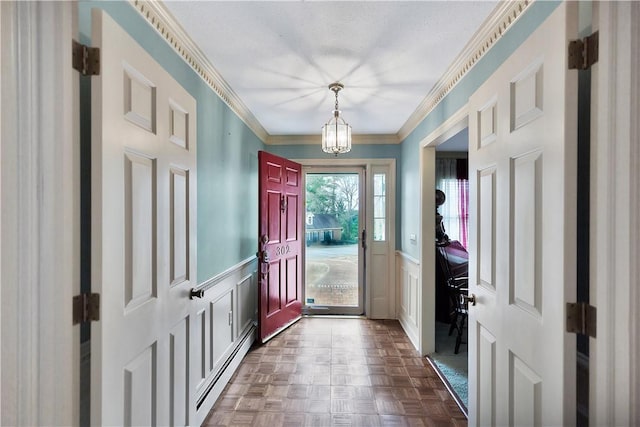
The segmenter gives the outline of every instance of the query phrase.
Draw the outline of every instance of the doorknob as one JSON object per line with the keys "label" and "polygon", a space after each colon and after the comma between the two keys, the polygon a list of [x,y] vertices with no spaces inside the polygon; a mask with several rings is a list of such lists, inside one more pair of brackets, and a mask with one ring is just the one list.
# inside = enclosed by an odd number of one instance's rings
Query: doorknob
{"label": "doorknob", "polygon": [[256,253],[256,256],[261,263],[268,264],[270,261],[269,255],[267,251],[265,250],[263,250]]}
{"label": "doorknob", "polygon": [[466,305],[470,302],[472,306],[476,306],[476,298],[475,294],[468,295],[463,293],[464,294],[460,294],[460,301],[462,305]]}
{"label": "doorknob", "polygon": [[192,288],[190,291],[190,299],[198,298],[202,298],[203,297],[205,292],[204,289],[200,289]]}

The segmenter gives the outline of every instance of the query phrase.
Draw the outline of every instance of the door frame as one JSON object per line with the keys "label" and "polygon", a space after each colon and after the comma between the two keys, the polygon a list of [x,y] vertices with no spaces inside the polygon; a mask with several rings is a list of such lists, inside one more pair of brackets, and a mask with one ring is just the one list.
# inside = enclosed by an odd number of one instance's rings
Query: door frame
{"label": "door frame", "polygon": [[2,401],[0,425],[79,425],[79,370],[80,328],[72,323],[72,296],[79,292],[79,165],[79,77],[71,66],[71,38],[77,38],[76,2],[46,3],[1,2],[0,17],[2,110],[0,129],[1,213],[2,243],[1,258],[1,335],[2,355],[0,364]]}
{"label": "door frame", "polygon": [[[311,307],[306,305],[306,225],[305,226],[305,242],[302,246],[302,260],[303,264],[302,269],[302,306],[303,314],[314,315],[362,315],[365,311],[364,301],[365,291],[364,264],[366,253],[360,241],[358,243],[358,306],[354,307],[344,306],[329,306]],[[302,201],[304,206],[306,206],[306,173],[317,174],[336,175],[341,173],[354,175],[357,174],[359,187],[358,192],[358,201],[359,205],[358,212],[358,236],[360,236],[363,229],[363,224],[366,228],[367,215],[366,214],[366,180],[367,178],[365,166],[316,166],[303,166],[302,171],[302,182],[303,192]],[[306,224],[306,220],[302,222]]]}
{"label": "door frame", "polygon": [[[640,292],[635,284],[640,283],[640,267],[633,260],[640,259],[640,197],[630,189],[640,184],[640,149],[636,146],[640,133],[640,123],[634,119],[640,115],[640,79],[630,71],[640,68],[640,58],[628,54],[630,49],[640,43],[640,5],[635,3],[598,2],[593,26],[600,31],[600,45],[599,60],[593,68],[598,90],[591,93],[598,99],[592,105],[591,128],[592,139],[591,192],[591,259],[599,261],[591,263],[590,282],[592,302],[598,309],[597,339],[591,338],[590,394],[589,417],[596,425],[631,425],[640,423],[640,408],[631,403],[640,399]],[[435,189],[435,147],[468,124],[468,106],[464,105],[420,142],[421,228],[422,245],[420,268],[422,288],[419,311],[427,315],[422,316],[419,351],[426,354],[435,350],[434,322],[435,310],[432,304],[435,286],[432,242],[436,237],[433,229],[435,205],[432,195]],[[613,256],[617,247],[620,253],[629,253],[622,261]],[[623,216],[614,222],[611,217],[612,207]],[[616,366],[614,374],[610,366]]]}
{"label": "door frame", "polygon": [[423,285],[418,288],[418,306],[417,310],[420,315],[418,323],[418,350],[423,356],[435,351],[435,244],[435,186],[435,166],[436,152],[435,147],[443,143],[468,126],[468,106],[466,104],[453,114],[442,124],[420,142],[420,164],[419,168],[420,184],[420,205],[421,209],[420,218],[421,253],[419,269],[419,282]]}
{"label": "door frame", "polygon": [[640,425],[640,408],[634,404],[640,400],[640,299],[640,268],[637,261],[640,257],[640,199],[637,189],[640,184],[640,150],[638,146],[640,127],[637,118],[640,114],[640,81],[636,71],[640,65],[640,60],[632,51],[640,42],[640,4],[633,2],[594,2],[594,30],[599,30],[599,59],[592,69],[592,94],[591,127],[591,217],[590,258],[597,261],[590,264],[590,304],[597,307],[597,338],[590,338],[590,366],[589,419],[596,425]]}
{"label": "door frame", "polygon": [[[375,166],[389,167],[389,181],[387,185],[388,192],[389,214],[388,222],[389,226],[389,236],[388,240],[389,248],[388,262],[389,282],[388,288],[392,318],[395,318],[398,287],[395,281],[396,276],[395,271],[396,225],[396,159],[390,158],[356,158],[352,159],[334,158],[324,158],[320,159],[291,159],[304,167],[365,167],[365,201],[368,205],[373,196],[373,189],[369,182],[372,178],[371,169]],[[371,317],[371,299],[369,269],[365,268],[364,279],[364,316]],[[367,215],[365,229],[372,229],[373,222],[372,215]],[[370,264],[370,251],[365,251],[365,266]],[[372,234],[367,232],[367,245]],[[304,249],[302,262],[306,264],[305,253]],[[303,269],[303,284],[305,279]]]}

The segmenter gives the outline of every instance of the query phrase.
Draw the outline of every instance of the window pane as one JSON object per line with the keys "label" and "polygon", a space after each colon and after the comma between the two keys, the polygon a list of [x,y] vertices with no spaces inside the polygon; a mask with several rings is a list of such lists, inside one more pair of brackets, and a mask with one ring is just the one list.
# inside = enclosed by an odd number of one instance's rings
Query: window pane
{"label": "window pane", "polygon": [[385,183],[386,179],[386,175],[384,174],[375,174],[374,177],[374,195],[385,195],[386,193],[386,187]]}
{"label": "window pane", "polygon": [[374,174],[374,213],[373,211],[374,226],[373,241],[386,241],[386,174],[382,173],[380,174]]}
{"label": "window pane", "polygon": [[386,215],[385,214],[385,210],[386,200],[384,196],[374,196],[374,218],[380,218],[384,219]]}
{"label": "window pane", "polygon": [[383,218],[377,218],[375,219],[374,220],[374,235],[373,237],[374,241],[384,241],[385,239],[385,219]]}

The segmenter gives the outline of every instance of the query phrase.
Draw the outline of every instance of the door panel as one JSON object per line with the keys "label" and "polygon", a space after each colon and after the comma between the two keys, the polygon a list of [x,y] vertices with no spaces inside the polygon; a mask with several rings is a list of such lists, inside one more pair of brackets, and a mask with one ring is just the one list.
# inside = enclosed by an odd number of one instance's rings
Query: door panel
{"label": "door panel", "polygon": [[189,415],[189,391],[188,387],[189,369],[190,365],[188,352],[189,342],[190,321],[189,317],[185,317],[170,330],[170,378],[169,389],[172,390],[170,405],[171,410],[169,415],[170,425],[188,425]]}
{"label": "door panel", "polygon": [[260,290],[259,303],[260,325],[260,338],[264,342],[288,325],[301,317],[301,226],[301,165],[262,151],[259,154],[259,239],[258,256],[260,260]]}
{"label": "door panel", "polygon": [[92,43],[101,48],[101,74],[92,81],[92,290],[101,294],[101,320],[92,324],[91,343],[91,423],[98,425],[187,425],[195,416],[195,382],[189,380],[198,353],[193,348],[194,307],[188,299],[196,269],[196,159],[196,101],[103,11],[93,10]]}
{"label": "door panel", "polygon": [[571,425],[575,423],[575,337],[565,333],[565,303],[575,299],[576,239],[576,151],[577,71],[567,71],[566,50],[568,39],[577,36],[577,6],[570,2],[561,4],[523,44],[469,99],[469,157],[471,196],[470,236],[469,293],[476,294],[477,306],[470,306],[469,329],[470,425]]}

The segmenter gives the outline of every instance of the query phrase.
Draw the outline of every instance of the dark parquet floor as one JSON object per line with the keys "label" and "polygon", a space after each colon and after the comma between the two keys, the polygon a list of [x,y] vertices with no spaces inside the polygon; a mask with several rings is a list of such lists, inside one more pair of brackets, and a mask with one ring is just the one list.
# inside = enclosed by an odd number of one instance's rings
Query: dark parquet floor
{"label": "dark parquet floor", "polygon": [[209,426],[364,426],[445,426],[467,425],[466,419],[431,366],[414,348],[398,322],[350,318],[315,318],[304,318],[264,345],[253,347],[247,355],[218,400],[203,424]]}

